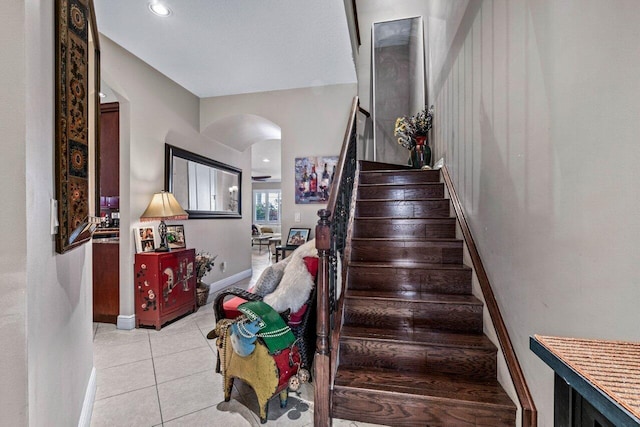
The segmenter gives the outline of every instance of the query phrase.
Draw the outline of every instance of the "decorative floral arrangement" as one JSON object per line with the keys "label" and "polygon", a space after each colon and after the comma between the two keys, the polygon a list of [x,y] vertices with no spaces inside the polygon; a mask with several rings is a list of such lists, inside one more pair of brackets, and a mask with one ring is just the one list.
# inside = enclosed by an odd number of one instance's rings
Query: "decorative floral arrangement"
{"label": "decorative floral arrangement", "polygon": [[398,143],[404,147],[410,150],[414,148],[416,144],[415,138],[419,136],[426,136],[428,132],[432,127],[432,123],[434,111],[434,107],[433,106],[424,109],[413,116],[397,118],[395,125],[394,134],[398,139]]}
{"label": "decorative floral arrangement", "polygon": [[196,255],[195,260],[196,266],[196,270],[197,282],[200,283],[205,275],[211,271],[214,265],[214,261],[218,255],[213,256],[209,253],[200,251]]}

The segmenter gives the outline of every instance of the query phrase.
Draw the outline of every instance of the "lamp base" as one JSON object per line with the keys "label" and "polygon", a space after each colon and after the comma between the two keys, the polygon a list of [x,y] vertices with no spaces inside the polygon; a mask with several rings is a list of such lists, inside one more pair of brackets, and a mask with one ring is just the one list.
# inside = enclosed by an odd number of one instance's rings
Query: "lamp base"
{"label": "lamp base", "polygon": [[156,249],[155,248],[155,252],[167,252],[171,251],[167,243],[167,228],[165,223],[162,219],[159,226],[159,231],[161,242],[160,246]]}

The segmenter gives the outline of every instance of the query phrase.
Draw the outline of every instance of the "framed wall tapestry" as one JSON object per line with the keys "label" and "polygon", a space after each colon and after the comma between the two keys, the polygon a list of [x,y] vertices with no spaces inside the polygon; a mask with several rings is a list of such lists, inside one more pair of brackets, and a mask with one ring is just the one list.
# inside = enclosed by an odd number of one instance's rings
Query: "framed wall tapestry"
{"label": "framed wall tapestry", "polygon": [[[88,134],[90,121],[94,128],[94,135],[98,135],[98,117],[94,107],[97,103],[90,107],[94,112],[90,117],[89,102],[98,99],[99,85],[99,57],[98,36],[92,0],[56,0],[55,5],[55,174],[59,226],[56,241],[56,252],[63,253],[91,239],[91,234],[87,225],[90,221],[89,195],[90,171],[92,167],[89,156],[89,144],[96,139]],[[93,49],[89,44],[89,32],[93,37]],[[94,75],[90,76],[90,56]],[[94,83],[90,88],[90,78]]]}
{"label": "framed wall tapestry", "polygon": [[330,189],[338,160],[338,156],[320,156],[316,157],[303,157],[295,159],[295,204],[326,203],[328,199]]}

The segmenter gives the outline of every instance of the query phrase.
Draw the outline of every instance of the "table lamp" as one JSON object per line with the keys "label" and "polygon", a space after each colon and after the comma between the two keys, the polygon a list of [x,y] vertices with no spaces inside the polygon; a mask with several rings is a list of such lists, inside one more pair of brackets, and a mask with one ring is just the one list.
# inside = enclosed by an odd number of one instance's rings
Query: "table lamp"
{"label": "table lamp", "polygon": [[188,215],[177,201],[172,193],[164,191],[154,194],[152,199],[148,206],[140,218],[141,221],[160,221],[159,230],[161,241],[160,247],[155,250],[157,252],[166,252],[170,250],[167,243],[167,228],[164,220],[179,220],[188,219]]}

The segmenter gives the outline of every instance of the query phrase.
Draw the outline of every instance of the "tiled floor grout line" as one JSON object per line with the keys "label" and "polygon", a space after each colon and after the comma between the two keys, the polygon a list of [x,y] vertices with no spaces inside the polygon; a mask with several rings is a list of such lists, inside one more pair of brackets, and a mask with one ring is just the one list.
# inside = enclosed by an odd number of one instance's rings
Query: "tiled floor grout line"
{"label": "tiled floor grout line", "polygon": [[97,402],[113,398],[129,393],[146,389],[149,389],[156,386],[154,385],[151,385],[143,387],[122,392],[108,396],[103,397],[99,399],[96,399],[95,402]]}
{"label": "tiled floor grout line", "polygon": [[158,383],[156,370],[154,357],[153,354],[153,346],[151,342],[151,338],[150,334],[146,334],[148,335],[148,340],[150,348],[151,359],[153,371],[156,394],[156,397],[158,402],[158,406],[160,414],[160,426],[164,426],[162,407],[160,398],[159,393]]}
{"label": "tiled floor grout line", "polygon": [[166,422],[170,422],[196,413],[216,406],[218,405],[214,404],[203,408],[195,410],[180,416],[170,419],[166,420]]}

